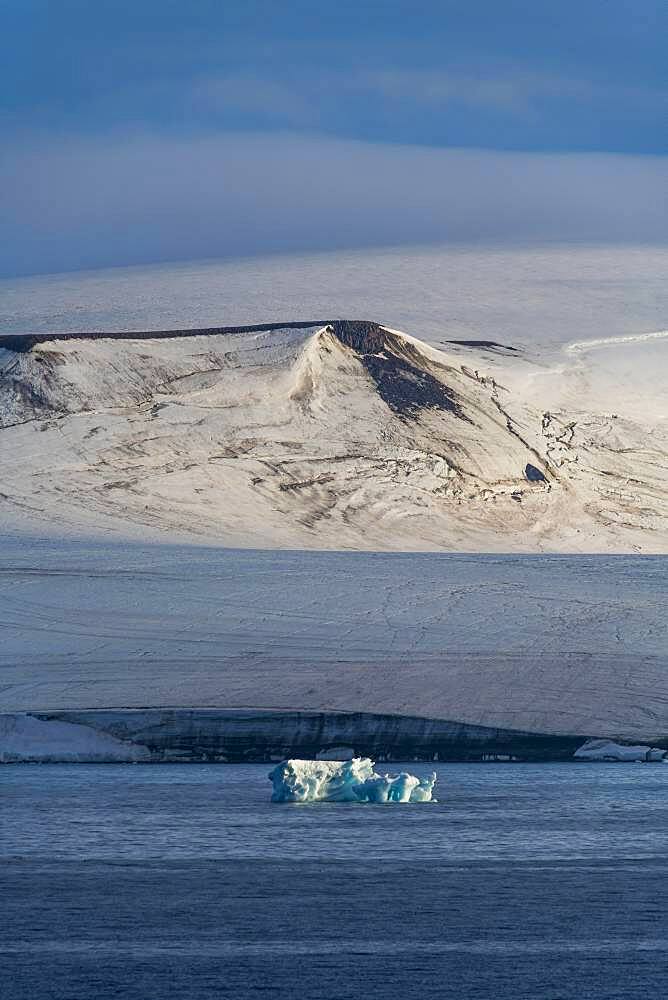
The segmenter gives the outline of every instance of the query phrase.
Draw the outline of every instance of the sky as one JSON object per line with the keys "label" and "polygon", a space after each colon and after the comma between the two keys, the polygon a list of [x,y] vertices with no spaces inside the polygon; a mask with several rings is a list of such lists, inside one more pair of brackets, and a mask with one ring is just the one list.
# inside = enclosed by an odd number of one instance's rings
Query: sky
{"label": "sky", "polygon": [[393,246],[416,242],[547,241],[666,243],[668,228],[668,76],[665,56],[668,10],[665,0],[433,0],[339,0],[335,3],[270,0],[0,0],[0,275],[26,274],[156,261],[346,247]]}

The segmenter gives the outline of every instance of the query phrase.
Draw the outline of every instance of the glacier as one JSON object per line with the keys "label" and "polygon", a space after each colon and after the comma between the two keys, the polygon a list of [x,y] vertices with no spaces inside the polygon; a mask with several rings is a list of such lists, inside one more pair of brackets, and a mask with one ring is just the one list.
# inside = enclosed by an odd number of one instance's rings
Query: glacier
{"label": "glacier", "polygon": [[295,759],[286,760],[272,770],[268,776],[273,785],[272,802],[312,802],[316,801],[339,802],[435,802],[433,791],[436,780],[436,772],[422,779],[402,771],[397,775],[379,774],[374,771],[374,762],[368,758],[356,758],[346,761],[301,760]]}
{"label": "glacier", "polygon": [[[569,759],[589,738],[668,749],[668,619],[658,611],[668,603],[668,559],[638,556],[463,556],[458,554],[257,551],[14,535],[4,525],[1,532],[0,617],[3,638],[0,701],[0,752],[24,760],[45,752],[52,758],[100,759],[101,745],[80,747],[84,731],[115,737],[108,759],[134,752],[130,743],[147,748],[144,759],[266,764],[266,771],[284,759],[369,757],[383,770],[413,769],[406,761],[482,759],[503,755],[521,759]],[[20,724],[35,729],[17,744],[16,718]],[[55,747],[56,723],[69,723]]]}

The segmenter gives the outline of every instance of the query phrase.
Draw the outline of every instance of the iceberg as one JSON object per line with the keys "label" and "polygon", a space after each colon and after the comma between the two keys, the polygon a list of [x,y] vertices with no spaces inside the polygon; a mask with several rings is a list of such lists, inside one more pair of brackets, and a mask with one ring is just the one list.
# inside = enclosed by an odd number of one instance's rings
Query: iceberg
{"label": "iceberg", "polygon": [[435,772],[422,779],[404,772],[395,775],[379,774],[374,771],[374,762],[367,758],[355,758],[345,761],[307,760],[292,759],[284,761],[272,770],[268,776],[273,785],[272,802],[312,802],[316,801],[339,802],[435,802],[433,791],[436,780]]}

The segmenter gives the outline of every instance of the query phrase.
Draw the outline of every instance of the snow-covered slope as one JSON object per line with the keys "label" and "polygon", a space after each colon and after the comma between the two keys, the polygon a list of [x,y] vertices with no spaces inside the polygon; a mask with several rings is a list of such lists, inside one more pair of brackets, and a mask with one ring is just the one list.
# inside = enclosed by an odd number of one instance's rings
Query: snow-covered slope
{"label": "snow-covered slope", "polygon": [[339,321],[194,334],[0,338],[0,497],[4,522],[15,527],[54,525],[62,532],[108,531],[118,535],[211,541],[227,545],[262,547],[522,551],[668,551],[668,413],[664,390],[668,345],[664,335],[572,346],[549,363],[493,342],[451,343],[444,351],[373,323]]}

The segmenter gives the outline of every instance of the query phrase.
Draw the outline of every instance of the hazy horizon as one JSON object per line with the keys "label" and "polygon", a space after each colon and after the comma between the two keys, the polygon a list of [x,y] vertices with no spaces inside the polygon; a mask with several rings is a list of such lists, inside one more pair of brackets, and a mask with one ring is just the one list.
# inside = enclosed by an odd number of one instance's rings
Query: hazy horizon
{"label": "hazy horizon", "polygon": [[166,261],[431,243],[554,241],[666,245],[668,238],[668,138],[665,126],[668,92],[664,45],[668,24],[666,4],[644,0],[641,17],[622,0],[563,3],[553,9],[518,0],[500,6],[489,0],[441,4],[430,0],[417,12],[406,2],[361,5],[345,0],[327,11],[301,2],[281,7],[259,0],[243,4],[128,2],[92,6],[79,0],[10,2],[0,16],[0,120],[3,126],[3,155],[0,165],[0,210],[3,220],[0,275],[14,276]]}
{"label": "hazy horizon", "polygon": [[24,333],[215,326],[296,320],[322,320],[340,317],[374,319],[435,343],[444,338],[467,337],[556,346],[573,340],[643,333],[668,328],[668,248],[537,244],[529,246],[418,246],[262,256],[237,260],[221,259],[131,266],[0,280],[0,332]]}

